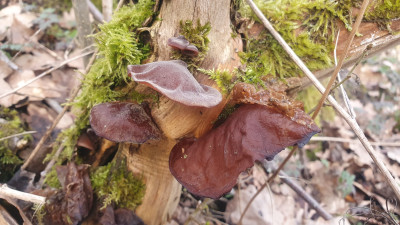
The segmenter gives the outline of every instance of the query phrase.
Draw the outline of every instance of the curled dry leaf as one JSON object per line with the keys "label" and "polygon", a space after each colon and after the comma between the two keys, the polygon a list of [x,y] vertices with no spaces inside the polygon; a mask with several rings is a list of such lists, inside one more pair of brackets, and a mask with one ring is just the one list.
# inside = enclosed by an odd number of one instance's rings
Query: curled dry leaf
{"label": "curled dry leaf", "polygon": [[[193,138],[182,139],[171,151],[169,163],[171,172],[179,182],[194,194],[205,197],[218,198],[225,193],[229,191],[236,183],[238,175],[243,171],[253,166],[255,161],[265,159],[272,160],[274,156],[286,147],[294,145],[302,146],[306,144],[312,136],[320,130],[311,119],[303,111],[292,106],[287,107],[288,110],[283,110],[278,107],[272,107],[265,103],[262,104],[245,104],[239,107],[223,124],[197,140]],[[251,103],[250,94],[247,103]]]}
{"label": "curled dry leaf", "polygon": [[[93,192],[89,176],[89,165],[84,164],[80,165],[77,165],[73,162],[69,162],[67,166],[60,166],[56,168],[59,175],[60,181],[63,187],[62,200],[53,201],[55,205],[46,207],[50,209],[55,209],[59,210],[57,213],[62,215],[57,216],[57,221],[66,221],[65,218],[68,217],[72,224],[77,224],[81,221],[86,217],[87,217],[91,209],[93,201]],[[55,221],[49,221],[52,222],[57,222]],[[60,201],[62,202],[60,205]]]}
{"label": "curled dry leaf", "polygon": [[168,41],[168,45],[174,48],[175,49],[180,50],[182,53],[183,54],[194,57],[198,55],[199,53],[199,51],[196,46],[190,44],[188,40],[182,35],[179,35],[181,36],[169,38]]}
{"label": "curled dry leaf", "polygon": [[154,89],[172,100],[176,101],[189,106],[197,106],[210,108],[219,104],[222,100],[222,96],[219,91],[211,87],[198,83],[191,73],[188,71],[186,63],[180,60],[174,60],[170,61],[162,61],[139,65],[129,65],[128,68],[129,74],[135,82],[144,84]]}
{"label": "curled dry leaf", "polygon": [[122,208],[115,210],[110,206],[107,206],[102,217],[100,219],[99,223],[102,225],[144,225],[144,222],[132,211],[128,209]]}
{"label": "curled dry leaf", "polygon": [[136,104],[125,102],[109,102],[96,105],[92,108],[90,115],[90,123],[92,128],[98,136],[102,137],[115,142],[122,142],[143,143],[150,139],[158,139],[161,135],[159,130],[142,107]]}

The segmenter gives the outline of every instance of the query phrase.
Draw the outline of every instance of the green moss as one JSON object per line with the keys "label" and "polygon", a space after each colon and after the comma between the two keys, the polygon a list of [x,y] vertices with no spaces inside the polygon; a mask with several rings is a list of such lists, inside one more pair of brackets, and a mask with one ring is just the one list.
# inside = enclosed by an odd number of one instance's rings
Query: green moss
{"label": "green moss", "polygon": [[[12,139],[6,139],[0,142],[0,182],[3,183],[8,181],[13,175],[18,166],[22,164],[22,160],[14,153],[10,147],[10,143],[8,142]],[[23,125],[18,115],[17,111],[6,108],[0,106],[0,138],[8,137],[8,136],[20,133],[24,131]],[[32,139],[31,135],[26,135],[22,137],[28,141]]]}
{"label": "green moss", "polygon": [[374,0],[367,10],[367,12],[364,17],[367,21],[376,22],[391,32],[392,32],[391,27],[390,29],[391,22],[395,19],[396,19],[400,18],[400,1],[398,0]]}
{"label": "green moss", "polygon": [[[273,24],[274,28],[278,31],[299,57],[305,62],[309,69],[316,70],[328,67],[332,64],[331,53],[333,49],[333,41],[336,28],[336,22],[339,18],[349,30],[351,28],[350,21],[350,10],[353,4],[351,0],[319,0],[315,1],[307,0],[300,0],[292,1],[288,0],[272,1],[264,1],[258,0],[254,2]],[[247,43],[245,51],[239,54],[243,64],[247,65],[241,79],[245,82],[262,85],[265,79],[271,77],[278,77],[282,79],[295,76],[302,76],[302,73],[279,44],[267,31],[263,31],[257,38],[247,38]],[[243,4],[239,11],[243,15],[258,20],[247,5]]]}
{"label": "green moss", "polygon": [[194,57],[184,55],[179,51],[174,51],[172,58],[175,59],[180,59],[184,61],[188,64],[189,70],[192,70],[193,68],[197,68],[199,63],[204,59],[209,49],[208,45],[209,41],[208,35],[211,29],[211,26],[209,22],[203,25],[202,26],[199,20],[195,26],[191,20],[187,20],[185,21],[180,21],[180,34],[184,36],[190,43],[198,48],[199,52],[198,56]]}
{"label": "green moss", "polygon": [[227,70],[214,70],[197,69],[201,72],[205,74],[210,76],[210,79],[214,80],[218,86],[224,94],[228,94],[231,90],[233,87],[235,83],[234,78],[235,78],[234,73],[236,72],[233,72],[233,73]]}
{"label": "green moss", "polygon": [[[77,115],[74,126],[62,132],[58,137],[54,147],[53,154],[60,145],[65,148],[57,160],[57,164],[61,164],[67,160],[71,160],[74,150],[76,142],[81,132],[89,126],[89,111],[94,105],[105,102],[116,101],[133,100],[134,94],[134,89],[124,88],[130,80],[127,71],[127,65],[139,64],[150,55],[150,48],[140,43],[134,31],[148,18],[152,16],[154,2],[150,0],[141,0],[138,3],[123,7],[114,14],[111,21],[99,26],[100,30],[97,34],[93,35],[98,51],[98,57],[92,66],[90,70],[84,77],[80,94],[72,104],[73,108]],[[50,173],[47,181],[54,181],[56,177],[56,173]],[[50,159],[53,155],[49,155],[46,159]]]}
{"label": "green moss", "polygon": [[35,204],[32,207],[33,212],[34,210],[34,217],[37,223],[36,224],[40,225],[44,225],[44,217],[46,213],[45,209],[45,205],[43,204]]}
{"label": "green moss", "polygon": [[119,208],[128,208],[133,210],[140,204],[145,192],[145,185],[140,178],[135,177],[132,173],[127,170],[126,163],[123,159],[119,166],[114,162],[110,163],[106,166],[99,167],[91,176],[91,180],[94,191],[99,198],[103,200],[103,204],[102,208],[105,208],[107,205],[114,204]]}

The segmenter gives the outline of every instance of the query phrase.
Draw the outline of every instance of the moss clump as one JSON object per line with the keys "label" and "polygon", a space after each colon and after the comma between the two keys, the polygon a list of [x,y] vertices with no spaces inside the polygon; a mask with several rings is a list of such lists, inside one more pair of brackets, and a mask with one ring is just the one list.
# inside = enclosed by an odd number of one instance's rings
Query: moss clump
{"label": "moss clump", "polygon": [[[94,105],[105,102],[114,101],[122,101],[132,99],[134,95],[133,88],[129,89],[124,88],[127,84],[129,80],[127,72],[127,66],[133,64],[140,64],[142,60],[146,59],[150,52],[149,47],[140,43],[134,31],[148,18],[152,16],[153,11],[152,9],[154,2],[150,0],[141,0],[138,3],[123,7],[115,13],[111,21],[99,26],[100,30],[97,34],[93,35],[98,49],[98,58],[84,78],[80,94],[73,103],[74,110],[77,111],[77,117],[73,126],[60,134],[58,138],[53,153],[61,144],[65,148],[56,163],[59,164],[71,159],[76,142],[81,132],[89,126],[89,111]],[[57,177],[50,177],[46,180],[55,181]],[[51,173],[47,176],[55,176],[57,173]],[[51,158],[50,154],[47,159]]]}
{"label": "moss clump", "polygon": [[370,4],[369,8],[368,8],[364,18],[368,21],[373,22],[377,22],[381,27],[385,28],[391,32],[392,32],[391,28],[390,27],[392,20],[400,18],[400,1],[398,0],[374,0],[372,4]]}
{"label": "moss clump", "polygon": [[127,170],[126,163],[123,159],[119,166],[114,162],[110,163],[106,166],[99,167],[91,176],[91,180],[92,186],[95,192],[99,198],[103,199],[103,208],[111,204],[116,204],[117,208],[128,208],[133,210],[140,204],[145,192],[145,185],[140,178],[134,177],[132,173]]}
{"label": "moss clump", "polygon": [[204,59],[209,49],[208,45],[209,41],[208,35],[211,29],[211,26],[209,22],[203,25],[202,26],[199,20],[195,26],[191,20],[187,20],[185,21],[180,21],[180,34],[184,36],[190,43],[198,48],[199,52],[198,56],[194,57],[184,55],[179,51],[174,51],[172,58],[175,59],[180,59],[184,61],[188,64],[189,70],[192,70],[193,68],[197,68],[199,63]]}
{"label": "moss clump", "polygon": [[209,70],[201,69],[200,67],[199,71],[205,74],[209,75],[210,79],[214,80],[218,86],[224,94],[228,94],[231,90],[233,87],[235,83],[234,78],[234,73],[229,72],[231,71],[223,70]]}
{"label": "moss clump", "polygon": [[[330,66],[332,64],[331,53],[333,49],[333,44],[336,22],[339,18],[350,30],[350,10],[352,6],[352,2],[348,0],[319,0],[315,1],[307,0],[300,0],[292,1],[288,0],[272,1],[264,1],[258,0],[254,2],[273,24],[275,29],[278,31],[299,57],[305,62],[309,69],[316,70]],[[267,31],[263,31],[257,38],[247,38],[247,43],[246,50],[240,54],[241,59],[243,64],[246,64],[246,69],[243,74],[243,79],[245,82],[262,85],[264,80],[270,77],[278,77],[282,79],[295,76],[302,76],[300,69],[293,62],[287,54],[274,38]],[[242,15],[254,18],[258,20],[246,4],[238,10]]]}
{"label": "moss clump", "polygon": [[[23,162],[13,151],[10,147],[10,143],[8,142],[12,139],[6,139],[1,141],[0,142],[0,182],[2,183],[6,182],[13,176],[14,172],[18,166]],[[23,125],[18,115],[17,111],[6,108],[0,106],[0,138],[4,138],[9,136],[20,133],[24,131]],[[32,138],[31,135],[26,135],[22,138],[28,141]]]}

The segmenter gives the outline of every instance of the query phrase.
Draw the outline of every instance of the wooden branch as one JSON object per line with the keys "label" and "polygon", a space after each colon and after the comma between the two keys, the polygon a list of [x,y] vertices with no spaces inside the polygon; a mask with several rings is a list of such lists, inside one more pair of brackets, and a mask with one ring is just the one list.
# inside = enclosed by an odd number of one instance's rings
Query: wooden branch
{"label": "wooden branch", "polygon": [[291,179],[289,179],[289,177],[285,172],[281,170],[279,173],[280,177],[281,180],[285,183],[293,190],[302,198],[314,209],[318,212],[318,214],[322,216],[325,220],[329,220],[333,218],[333,216],[329,213],[310,195],[296,182]]}
{"label": "wooden branch", "polygon": [[107,22],[111,20],[112,14],[113,4],[113,0],[102,0],[102,9],[104,20],[105,21]]}
{"label": "wooden branch", "polygon": [[[358,142],[358,140],[352,139],[343,138],[333,137],[315,136],[311,138],[310,141],[315,141],[313,142],[320,141],[325,141],[336,142],[349,143],[353,143]],[[396,147],[400,147],[400,143],[398,142],[370,142],[371,145],[375,146],[379,146]]]}
{"label": "wooden branch", "polygon": [[[81,46],[79,47],[84,48],[91,46],[93,43],[93,39],[87,35],[90,35],[92,30],[89,15],[89,11],[87,1],[77,0],[72,0],[77,26],[78,34],[78,40]],[[84,58],[84,62],[85,66],[87,65],[90,59],[90,56],[88,56]]]}
{"label": "wooden branch", "polygon": [[91,0],[87,0],[88,8],[94,19],[100,23],[103,23],[104,22],[104,18],[102,14],[92,2]]}
{"label": "wooden branch", "polygon": [[26,201],[31,202],[37,204],[44,204],[46,200],[46,198],[44,197],[28,193],[23,192],[13,189],[9,188],[6,184],[4,184],[0,186],[0,197],[3,196]]}
{"label": "wooden branch", "polygon": [[[345,120],[353,130],[364,147],[372,159],[384,176],[385,179],[389,184],[391,188],[394,192],[398,200],[400,200],[400,190],[399,183],[395,181],[387,168],[381,160],[380,161],[377,154],[361,129],[357,123],[338,103],[332,96],[328,95],[327,99],[330,103],[335,109]],[[273,27],[272,25],[257,7],[252,0],[246,0],[259,19],[261,20],[264,25],[294,61],[311,81],[314,85],[321,93],[325,93],[325,88],[294,52],[290,47],[285,41]]]}

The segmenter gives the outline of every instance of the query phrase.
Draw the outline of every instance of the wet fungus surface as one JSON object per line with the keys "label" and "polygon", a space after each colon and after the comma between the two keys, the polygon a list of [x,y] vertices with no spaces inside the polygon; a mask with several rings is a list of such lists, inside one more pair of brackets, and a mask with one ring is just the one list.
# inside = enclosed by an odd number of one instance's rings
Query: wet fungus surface
{"label": "wet fungus surface", "polygon": [[149,86],[174,101],[190,106],[197,106],[210,108],[219,104],[222,100],[222,96],[219,91],[211,87],[198,83],[196,80],[187,68],[187,64],[180,60],[173,60],[169,61],[161,61],[140,65],[128,65],[128,72],[134,81]]}
{"label": "wet fungus surface", "polygon": [[199,51],[197,47],[189,43],[189,42],[183,35],[179,35],[181,36],[169,38],[167,44],[173,48],[177,50],[180,50],[182,54],[194,57],[198,55],[199,53]]}
{"label": "wet fungus surface", "polygon": [[161,133],[142,107],[136,104],[127,102],[109,102],[105,103],[99,104],[93,107],[90,114],[90,123],[92,128],[98,136],[102,137],[115,142],[128,142],[141,144],[150,139],[157,139],[160,137]]}
{"label": "wet fungus surface", "polygon": [[302,146],[306,144],[312,136],[321,131],[306,113],[299,108],[299,104],[290,101],[277,94],[282,99],[274,98],[266,91],[256,92],[251,88],[251,92],[243,91],[243,87],[238,86],[236,96],[238,102],[244,103],[220,126],[198,139],[188,138],[181,140],[171,151],[169,163],[171,172],[179,182],[195,195],[214,198],[218,198],[230,190],[236,183],[238,175],[243,171],[253,166],[255,161],[260,161],[264,159],[272,160],[276,155],[286,147],[294,145]]}

